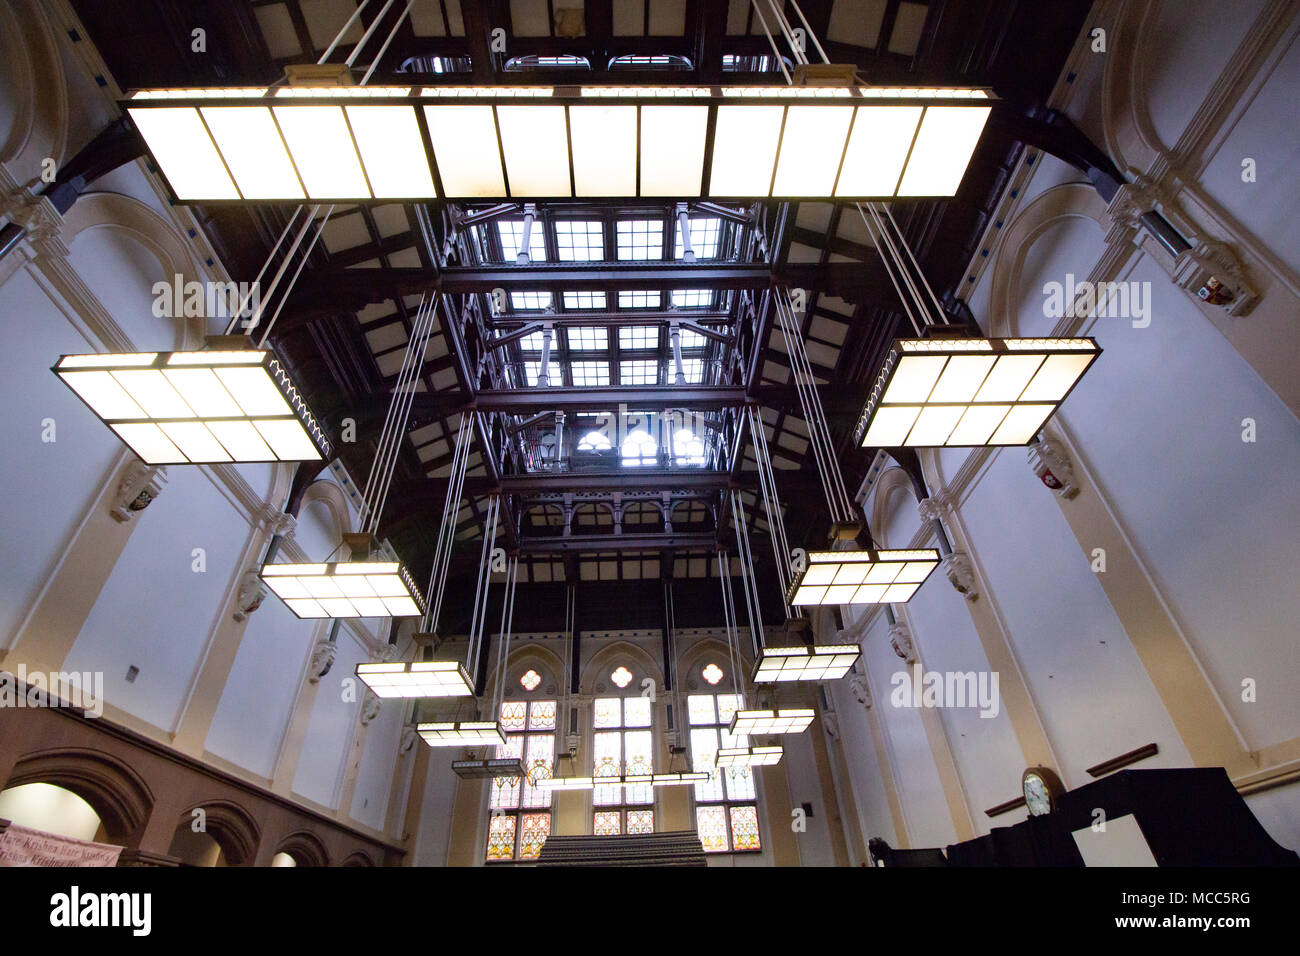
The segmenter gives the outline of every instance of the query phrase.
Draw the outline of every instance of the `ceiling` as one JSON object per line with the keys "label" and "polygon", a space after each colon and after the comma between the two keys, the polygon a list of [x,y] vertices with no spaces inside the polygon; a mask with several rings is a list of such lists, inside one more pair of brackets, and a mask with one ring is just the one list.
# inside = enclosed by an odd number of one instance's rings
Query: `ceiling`
{"label": "ceiling", "polygon": [[[675,204],[550,203],[537,207],[526,266],[517,261],[525,210],[517,205],[432,203],[335,207],[270,337],[331,434],[351,477],[365,480],[422,294],[443,295],[381,529],[421,581],[429,574],[461,412],[470,404],[482,411],[458,518],[457,542],[479,537],[488,493],[500,488],[509,510],[504,542],[522,557],[516,629],[540,632],[564,627],[564,580],[584,588],[584,620],[654,626],[664,612],[661,580],[674,579],[676,622],[683,627],[718,623],[716,548],[736,549],[728,488],[740,488],[761,577],[772,573],[752,445],[737,423],[744,402],[760,406],[792,545],[823,546],[829,523],[781,336],[771,323],[770,289],[776,281],[808,292],[801,327],[848,488],[857,489],[876,450],[853,448],[852,429],[889,342],[905,319],[855,208],[848,204],[771,202],[727,209],[695,204],[687,212],[696,262],[686,262]],[[371,84],[785,83],[748,0],[708,3],[698,0],[416,0],[370,80]],[[872,84],[988,86],[1014,110],[1044,103],[1091,6],[1083,0],[932,0],[803,0],[800,6],[833,63],[853,63]],[[121,88],[270,84],[291,64],[317,62],[357,0],[73,0],[78,13]],[[966,320],[956,294],[1023,146],[991,123],[953,200],[896,202],[895,216],[935,290],[958,320]],[[194,211],[234,279],[248,281],[258,273],[294,207],[197,206]],[[659,447],[641,447],[633,464],[589,435],[621,402],[667,432]],[[383,3],[370,3],[329,60],[341,63]],[[459,544],[453,554],[451,587],[472,574],[480,548]],[[541,320],[555,325],[551,381],[540,387]],[[356,66],[366,67],[404,4],[398,0]],[[681,324],[682,383],[678,383],[668,327]],[[457,607],[442,624],[447,633],[462,630],[470,609]],[[766,587],[764,615],[780,616],[780,596]],[[356,442],[337,441],[349,418],[356,423]],[[206,30],[206,51],[193,51],[193,29]],[[564,506],[573,507],[571,534],[564,535]]]}

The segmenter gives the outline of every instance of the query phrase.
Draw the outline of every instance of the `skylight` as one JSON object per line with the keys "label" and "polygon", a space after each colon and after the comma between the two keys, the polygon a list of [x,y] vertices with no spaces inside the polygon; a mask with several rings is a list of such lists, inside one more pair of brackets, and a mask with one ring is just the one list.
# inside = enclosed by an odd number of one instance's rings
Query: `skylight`
{"label": "skylight", "polygon": [[650,385],[657,384],[658,378],[658,362],[654,360],[625,360],[620,362],[620,382],[624,385]]}
{"label": "skylight", "polygon": [[604,246],[603,223],[599,221],[573,220],[556,220],[554,224],[559,261],[598,261],[604,259]]}
{"label": "skylight", "polygon": [[604,350],[608,348],[608,339],[607,330],[602,327],[581,327],[567,329],[569,350],[581,351]]}
{"label": "skylight", "polygon": [[[537,386],[541,365],[541,361],[530,361],[524,363],[524,367],[527,385],[531,387]],[[563,378],[562,367],[558,362],[552,361],[550,366],[548,386],[563,386]]]}
{"label": "skylight", "polygon": [[672,305],[681,308],[691,308],[710,307],[713,303],[713,290],[704,289],[700,290],[672,290]]}
{"label": "skylight", "polygon": [[595,451],[608,450],[612,448],[612,444],[608,436],[600,430],[592,430],[583,435],[578,444],[578,450],[583,451]]}
{"label": "skylight", "polygon": [[684,359],[682,363],[686,383],[691,384],[702,384],[704,371],[704,361],[701,359]]}
{"label": "skylight", "polygon": [[514,310],[539,310],[549,308],[552,302],[552,294],[545,292],[511,292],[511,304]]}
{"label": "skylight", "polygon": [[604,310],[607,306],[605,292],[597,292],[581,291],[579,292],[563,292],[563,299],[564,308],[570,310]]}
{"label": "skylight", "polygon": [[658,347],[659,339],[659,326],[629,326],[619,328],[618,344],[620,349],[632,350],[637,349],[652,349]]}
{"label": "skylight", "polygon": [[657,291],[620,291],[618,295],[618,302],[619,308],[658,308],[661,304],[661,293]]}
{"label": "skylight", "polygon": [[520,348],[525,351],[541,351],[544,343],[544,332],[538,331],[529,334],[521,339],[520,344]]}
{"label": "skylight", "polygon": [[662,260],[663,220],[621,220],[616,223],[618,260]]}
{"label": "skylight", "polygon": [[647,431],[636,430],[628,434],[620,448],[621,459],[625,466],[652,466],[657,463],[657,447],[653,439]]}
{"label": "skylight", "polygon": [[672,441],[674,457],[677,464],[684,465],[704,465],[706,460],[704,443],[689,429],[681,429],[674,433]]}
{"label": "skylight", "polygon": [[609,362],[589,361],[577,361],[570,363],[574,386],[608,386],[610,382]]}
{"label": "skylight", "polygon": [[[721,223],[720,218],[689,218],[692,249],[697,259],[711,259],[717,257],[720,237]],[[678,222],[674,231],[674,258],[682,258],[684,250],[682,240],[680,222]]]}
{"label": "skylight", "polygon": [[[496,224],[502,248],[504,262],[514,263],[521,248],[524,224],[523,220],[498,220]],[[529,246],[530,261],[537,262],[547,261],[544,238],[544,228],[540,222],[535,221],[530,233]]]}
{"label": "skylight", "polygon": [[687,350],[707,347],[707,339],[699,333],[689,329],[680,329],[679,336],[679,342],[681,350]]}

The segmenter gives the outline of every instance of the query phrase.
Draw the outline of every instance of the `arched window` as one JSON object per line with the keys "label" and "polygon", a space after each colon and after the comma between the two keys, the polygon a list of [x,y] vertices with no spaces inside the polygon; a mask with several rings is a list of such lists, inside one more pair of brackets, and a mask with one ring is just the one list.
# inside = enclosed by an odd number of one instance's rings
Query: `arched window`
{"label": "arched window", "polygon": [[623,465],[631,467],[642,466],[654,466],[657,462],[657,444],[647,431],[638,430],[629,433],[622,443],[620,451]]}
{"label": "arched window", "polygon": [[761,849],[756,802],[756,790],[752,770],[747,767],[715,768],[715,755],[719,748],[745,747],[749,745],[748,735],[730,735],[727,730],[733,715],[740,705],[740,697],[731,694],[711,695],[688,695],[687,701],[690,730],[690,746],[694,770],[711,772],[711,779],[695,784],[695,809],[698,834],[706,852],[756,851]]}
{"label": "arched window", "polygon": [[583,435],[578,444],[578,450],[583,451],[606,451],[612,448],[612,444],[608,436],[601,431],[597,430],[593,430]]}
{"label": "arched window", "polygon": [[550,832],[552,791],[537,786],[538,781],[553,776],[555,750],[556,700],[542,701],[506,701],[501,704],[500,721],[506,737],[506,746],[497,746],[495,756],[502,758],[518,757],[524,766],[525,777],[493,777],[489,804],[491,812],[486,853],[487,862],[535,859]]}
{"label": "arched window", "polygon": [[[593,774],[594,779],[653,773],[653,754],[652,707],[649,697],[630,696],[626,697],[599,697],[594,700]],[[654,787],[648,783],[628,786],[598,784],[593,791],[593,835],[612,835],[654,832]]]}
{"label": "arched window", "polygon": [[673,434],[673,452],[676,465],[704,465],[706,460],[704,443],[689,429],[680,429]]}

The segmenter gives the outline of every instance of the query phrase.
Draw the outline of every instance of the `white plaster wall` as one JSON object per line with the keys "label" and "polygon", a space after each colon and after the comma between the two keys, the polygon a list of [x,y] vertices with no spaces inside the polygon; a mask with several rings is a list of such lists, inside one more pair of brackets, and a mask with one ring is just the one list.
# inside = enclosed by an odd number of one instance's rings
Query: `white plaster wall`
{"label": "white plaster wall", "polygon": [[[397,760],[397,750],[403,725],[411,710],[410,701],[388,700],[381,705],[380,714],[368,725],[354,797],[350,812],[353,819],[379,830],[384,829],[388,801]],[[417,741],[416,746],[424,746],[423,741]]]}
{"label": "white plaster wall", "polygon": [[[829,827],[829,816],[824,798],[811,733],[825,734],[819,724],[812,727],[804,734],[783,736],[780,742],[784,749],[783,759],[789,784],[789,797],[793,811],[800,809],[804,803],[811,804],[813,811],[812,817],[804,820],[805,832],[793,832],[801,866],[834,866],[835,862]],[[777,821],[776,825],[791,826],[790,822]],[[769,842],[769,837],[763,833],[765,843]]]}
{"label": "white plaster wall", "polygon": [[[60,354],[88,351],[88,341],[66,319],[30,272],[22,268],[0,286],[0,313],[10,330],[21,329],[21,334],[7,334],[0,355],[0,393],[7,411],[0,419],[0,482],[9,492],[0,503],[0,526],[11,546],[0,550],[0,646],[9,646],[76,529],[121,454],[123,445],[50,370]],[[55,442],[42,442],[43,421],[53,419]]]}
{"label": "white plaster wall", "polygon": [[[191,684],[201,663],[228,590],[238,572],[237,560],[249,534],[248,525],[202,470],[172,469],[165,492],[134,519],[138,523],[68,655],[67,668],[82,671],[103,671],[106,701],[163,730],[174,729]],[[205,572],[193,571],[196,548],[203,548]],[[141,669],[135,681],[127,684],[124,676],[131,664]]]}
{"label": "white plaster wall", "polygon": [[[894,847],[900,846],[902,837],[896,832],[888,803],[885,778],[889,771],[888,765],[882,762],[876,750],[864,709],[842,681],[829,685],[829,691],[838,714],[842,747],[864,843],[875,837],[881,837]],[[872,707],[880,707],[880,701],[875,700]]]}
{"label": "white plaster wall", "polygon": [[[339,629],[337,656],[329,673],[321,679],[312,709],[292,787],[295,793],[324,806],[338,807],[344,760],[351,748],[358,723],[358,712],[365,687],[355,678],[355,665],[368,659],[368,654],[345,625]],[[345,699],[345,681],[350,682],[352,700]]]}

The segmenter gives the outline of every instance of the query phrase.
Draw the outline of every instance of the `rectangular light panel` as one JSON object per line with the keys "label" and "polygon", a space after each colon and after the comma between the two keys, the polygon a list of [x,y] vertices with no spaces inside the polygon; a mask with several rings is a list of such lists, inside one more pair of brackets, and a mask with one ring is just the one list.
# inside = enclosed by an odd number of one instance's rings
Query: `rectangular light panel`
{"label": "rectangular light panel", "polygon": [[300,461],[328,459],[332,446],[283,365],[270,350],[213,348],[194,352],[63,355],[52,370],[148,464]]}
{"label": "rectangular light panel", "polygon": [[795,709],[763,710],[747,710],[737,711],[733,716],[728,732],[731,736],[742,735],[766,735],[803,733],[815,718],[813,709],[797,708]]}
{"label": "rectangular light panel", "polygon": [[968,447],[1028,444],[1102,351],[1091,338],[989,339],[961,337],[896,340],[884,364],[855,434],[863,447]]}
{"label": "rectangular light panel", "polygon": [[859,604],[906,603],[939,563],[940,555],[936,550],[869,550],[854,551],[808,552],[806,569],[796,573],[787,595],[788,602],[793,606],[833,606]]}
{"label": "rectangular light panel", "polygon": [[417,732],[430,747],[451,747],[489,745],[506,746],[506,740],[498,724],[494,722],[472,721],[468,722],[429,722],[417,724]]}
{"label": "rectangular light panel", "polygon": [[783,754],[783,748],[779,746],[762,746],[764,747],[722,748],[717,751],[715,757],[715,766],[719,768],[763,766],[780,764]]}
{"label": "rectangular light panel", "polygon": [[452,661],[422,661],[418,662],[361,663],[356,666],[356,674],[379,698],[417,698],[474,696],[473,684],[463,665]]}
{"label": "rectangular light panel", "polygon": [[827,645],[819,646],[768,647],[763,649],[755,669],[753,678],[754,682],[818,681],[843,677],[861,654],[858,645]]}
{"label": "rectangular light panel", "polygon": [[660,197],[735,200],[768,198],[887,199],[899,196],[952,196],[960,184],[994,103],[988,91],[966,88],[787,87],[436,87],[390,88],[173,89],[136,91],[123,102],[180,202],[341,200],[361,202],[435,197],[544,199]]}
{"label": "rectangular light panel", "polygon": [[[425,610],[424,600],[406,568],[400,562],[357,561],[342,563],[306,564],[269,564],[262,566],[261,579],[300,618],[351,618],[420,616]],[[435,670],[414,671],[406,680],[416,683],[423,678],[424,686],[433,686]],[[452,674],[444,677],[451,687],[455,686]],[[422,694],[392,694],[389,696],[426,696]],[[457,696],[434,693],[427,696]],[[400,665],[414,668],[421,665]]]}
{"label": "rectangular light panel", "polygon": [[524,769],[520,758],[494,758],[482,760],[460,760],[452,762],[452,770],[458,776],[464,778],[519,778],[524,776]]}

